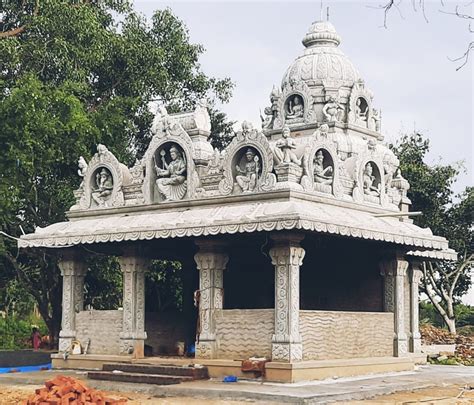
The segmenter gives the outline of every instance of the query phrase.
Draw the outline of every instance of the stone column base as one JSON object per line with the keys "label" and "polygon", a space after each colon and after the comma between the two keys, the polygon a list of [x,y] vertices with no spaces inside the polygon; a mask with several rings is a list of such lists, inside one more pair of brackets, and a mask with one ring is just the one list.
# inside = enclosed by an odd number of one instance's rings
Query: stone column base
{"label": "stone column base", "polygon": [[283,343],[272,343],[272,361],[283,361],[285,362],[298,361],[302,360],[302,343]]}
{"label": "stone column base", "polygon": [[133,355],[134,358],[144,358],[144,341],[146,340],[147,336],[146,332],[137,334],[130,336],[130,334],[120,333],[120,355]]}
{"label": "stone column base", "polygon": [[419,335],[412,336],[410,339],[410,352],[415,353],[421,353],[421,337],[419,333],[417,334]]}
{"label": "stone column base", "polygon": [[201,340],[196,344],[196,348],[195,357],[199,359],[212,359],[216,357],[217,349],[216,341],[214,340],[202,341]]}
{"label": "stone column base", "polygon": [[402,357],[407,356],[408,350],[408,340],[406,336],[399,336],[394,338],[394,353],[395,357]]}

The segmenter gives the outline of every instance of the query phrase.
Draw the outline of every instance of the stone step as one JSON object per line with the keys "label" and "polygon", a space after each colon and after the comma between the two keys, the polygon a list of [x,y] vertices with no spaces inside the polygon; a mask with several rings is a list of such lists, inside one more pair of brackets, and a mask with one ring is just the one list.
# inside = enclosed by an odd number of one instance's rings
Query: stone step
{"label": "stone step", "polygon": [[154,374],[133,373],[125,372],[101,371],[92,371],[88,372],[88,379],[122,382],[139,383],[145,384],[166,385],[178,384],[184,381],[193,381],[192,377],[181,376],[177,376]]}
{"label": "stone step", "polygon": [[158,364],[157,365],[151,364],[144,364],[110,363],[104,363],[102,369],[104,371],[111,371],[116,370],[129,373],[150,374],[190,377],[193,379],[208,379],[208,371],[206,367],[181,366]]}

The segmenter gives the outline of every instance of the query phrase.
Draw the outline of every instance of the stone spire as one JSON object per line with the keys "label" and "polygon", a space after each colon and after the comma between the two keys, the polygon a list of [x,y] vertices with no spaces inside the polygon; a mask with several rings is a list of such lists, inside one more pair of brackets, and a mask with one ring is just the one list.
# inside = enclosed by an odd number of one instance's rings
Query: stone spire
{"label": "stone spire", "polygon": [[314,21],[302,41],[303,45],[307,48],[319,46],[333,46],[337,47],[341,43],[341,38],[336,31],[333,25],[328,21]]}

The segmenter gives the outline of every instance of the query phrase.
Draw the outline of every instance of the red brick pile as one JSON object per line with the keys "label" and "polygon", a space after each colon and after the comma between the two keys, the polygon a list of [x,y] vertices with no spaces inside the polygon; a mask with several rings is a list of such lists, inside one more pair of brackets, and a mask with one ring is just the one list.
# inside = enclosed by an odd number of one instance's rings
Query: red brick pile
{"label": "red brick pile", "polygon": [[427,324],[420,326],[420,331],[423,344],[427,345],[440,344],[456,344],[456,337],[448,331],[443,329],[438,328],[432,325]]}
{"label": "red brick pile", "polygon": [[36,389],[35,393],[22,403],[22,405],[123,405],[127,403],[127,400],[122,398],[119,399],[105,396],[102,392],[89,388],[80,381],[71,377],[59,375],[51,380],[45,382],[45,388]]}

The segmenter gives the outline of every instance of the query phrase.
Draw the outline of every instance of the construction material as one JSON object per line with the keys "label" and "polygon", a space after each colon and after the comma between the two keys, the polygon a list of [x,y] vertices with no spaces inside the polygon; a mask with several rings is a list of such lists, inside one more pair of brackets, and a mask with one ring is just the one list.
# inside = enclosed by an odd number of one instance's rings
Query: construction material
{"label": "construction material", "polygon": [[71,377],[59,375],[51,380],[45,382],[45,388],[40,388],[35,390],[35,394],[33,394],[21,404],[24,405],[123,405],[127,403],[127,399],[121,398],[112,398],[99,391],[89,388],[80,381]]}

